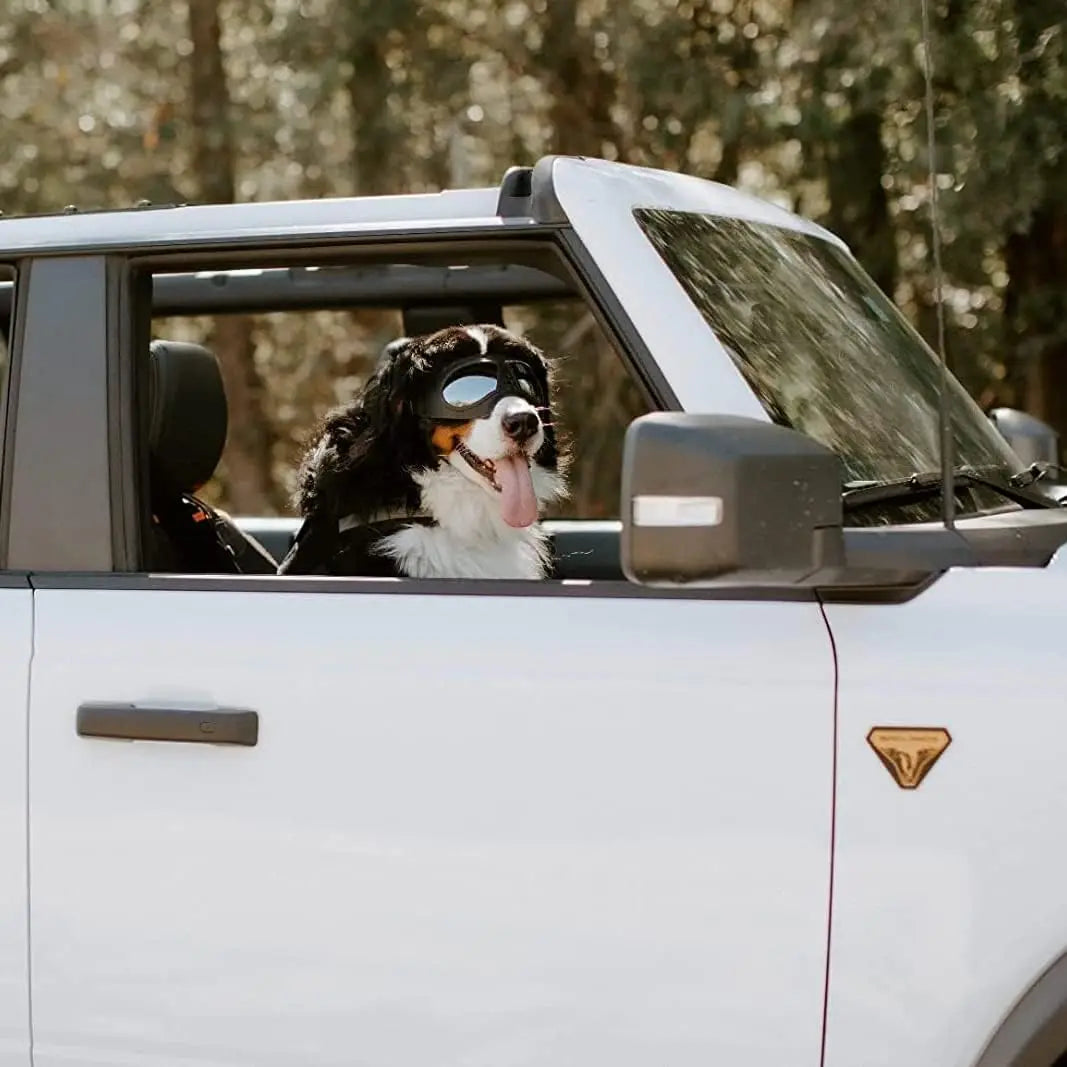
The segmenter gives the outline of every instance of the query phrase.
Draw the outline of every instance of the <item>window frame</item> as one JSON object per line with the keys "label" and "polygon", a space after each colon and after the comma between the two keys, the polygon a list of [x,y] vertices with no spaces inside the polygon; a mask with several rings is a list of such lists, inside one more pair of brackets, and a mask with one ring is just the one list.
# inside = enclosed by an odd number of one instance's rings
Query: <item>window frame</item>
{"label": "window frame", "polygon": [[[158,582],[160,588],[252,589],[247,576],[153,575],[142,568],[147,439],[142,398],[152,315],[148,289],[152,270],[215,269],[242,265],[272,266],[385,253],[400,256],[421,249],[435,253],[455,245],[458,251],[506,254],[518,245],[537,243],[555,255],[653,411],[681,408],[642,340],[579,245],[566,240],[566,227],[537,225],[517,232],[463,229],[405,234],[395,228],[332,239],[302,237],[283,247],[268,241],[221,242],[211,249],[127,248],[115,253],[98,250],[28,257],[28,281],[17,290],[16,299],[29,310],[18,318],[19,328],[32,331],[32,389],[18,389],[15,443],[11,450],[13,483],[24,488],[12,525],[18,545],[12,565],[33,575],[36,586],[138,588]],[[432,581],[404,580],[403,593],[589,595],[590,582]],[[344,578],[308,582],[296,577],[261,576],[254,588],[275,591],[398,591],[396,583]],[[59,454],[68,457],[65,493],[57,492],[46,473]],[[663,595],[622,581],[596,583],[630,596]],[[58,511],[76,518],[77,537],[55,534]],[[95,317],[89,330],[79,314],[56,316],[53,308],[74,306]],[[32,444],[48,437],[47,454]]]}
{"label": "window frame", "polygon": [[[112,367],[112,378],[133,380],[128,400],[142,395],[153,316],[149,300],[152,274],[345,263],[358,266],[361,259],[383,262],[422,255],[456,254],[457,261],[486,254],[503,258],[533,251],[554,257],[560,271],[566,273],[577,295],[617,354],[623,368],[637,388],[648,411],[681,411],[681,406],[648,349],[581,245],[567,242],[567,227],[536,225],[521,231],[436,231],[430,236],[423,232],[408,235],[392,230],[364,234],[343,240],[306,240],[291,246],[238,245],[221,250],[151,251],[143,255],[130,254],[126,271],[127,305],[124,309],[134,340]],[[115,498],[128,532],[125,548],[114,557],[128,561],[125,566],[115,565],[115,572],[143,574],[144,533],[151,518],[147,503],[147,427],[135,423],[147,414],[145,404],[138,404],[132,416],[128,402],[122,408],[127,429],[119,435],[123,441],[137,441],[133,492]],[[490,581],[491,591],[504,593],[499,579]],[[529,594],[531,582],[519,582],[523,596]],[[131,485],[130,473],[125,471],[124,486]],[[271,584],[283,576],[263,578]],[[136,523],[128,520],[136,512]]]}
{"label": "window frame", "polygon": [[7,571],[8,540],[11,511],[10,502],[14,457],[15,407],[14,400],[17,396],[22,357],[26,299],[28,287],[24,282],[26,272],[21,260],[0,263],[0,279],[11,282],[12,290],[8,326],[6,371],[0,379],[0,571]]}

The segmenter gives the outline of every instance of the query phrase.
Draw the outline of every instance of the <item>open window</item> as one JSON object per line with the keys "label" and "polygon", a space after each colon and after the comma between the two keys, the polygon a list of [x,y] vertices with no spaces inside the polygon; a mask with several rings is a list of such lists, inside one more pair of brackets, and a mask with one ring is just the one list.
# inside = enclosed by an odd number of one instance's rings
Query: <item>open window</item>
{"label": "open window", "polygon": [[[347,255],[330,251],[283,258],[232,256],[226,261],[155,260],[145,266],[139,290],[152,309],[141,309],[138,346],[147,387],[140,390],[143,479],[143,571],[215,574],[215,568],[168,550],[159,530],[172,519],[159,511],[177,490],[225,513],[252,547],[245,559],[253,573],[268,573],[287,553],[301,521],[293,500],[296,473],[309,438],[326,412],[350,400],[373,372],[386,345],[400,337],[422,335],[450,325],[495,324],[531,341],[551,360],[554,378],[553,421],[568,453],[568,496],[541,511],[553,545],[554,578],[621,579],[618,544],[622,443],[628,424],[656,406],[605,326],[605,319],[553,244],[532,241],[364,248]],[[262,548],[272,566],[263,567]]]}

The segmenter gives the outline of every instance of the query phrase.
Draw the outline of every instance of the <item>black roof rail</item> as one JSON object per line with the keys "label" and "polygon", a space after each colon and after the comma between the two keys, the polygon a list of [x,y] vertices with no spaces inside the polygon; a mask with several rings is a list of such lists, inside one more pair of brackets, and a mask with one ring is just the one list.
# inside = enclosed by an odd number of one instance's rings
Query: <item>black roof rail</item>
{"label": "black roof rail", "polygon": [[531,195],[533,167],[528,166],[512,166],[506,171],[500,184],[497,213],[503,217],[525,216]]}
{"label": "black roof rail", "polygon": [[552,165],[558,156],[550,155],[541,158],[534,166],[513,166],[506,171],[501,181],[496,213],[503,218],[527,217],[541,223],[552,224],[566,224],[568,219],[556,196],[552,178]]}

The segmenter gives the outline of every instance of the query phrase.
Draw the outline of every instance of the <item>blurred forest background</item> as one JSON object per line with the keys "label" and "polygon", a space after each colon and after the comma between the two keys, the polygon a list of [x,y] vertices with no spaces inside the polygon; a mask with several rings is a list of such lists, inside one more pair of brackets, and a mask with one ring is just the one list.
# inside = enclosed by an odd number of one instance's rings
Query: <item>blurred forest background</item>
{"label": "blurred forest background", "polygon": [[[837,232],[932,343],[936,336],[929,236],[920,0],[302,0],[7,0],[0,35],[0,207],[6,214],[136,202],[212,202],[414,191],[498,182],[506,167],[554,152],[585,154],[689,172],[740,186],[815,219]],[[1067,437],[1067,0],[932,0],[938,185],[943,227],[949,365],[983,407],[1011,404],[1048,419]],[[223,477],[226,502],[242,513],[284,510],[283,467],[308,416],[293,399],[310,377],[316,407],[333,401],[329,358],[353,364],[390,335],[391,322],[327,315],[296,328],[266,317],[218,320],[209,338],[224,365],[233,421]]]}

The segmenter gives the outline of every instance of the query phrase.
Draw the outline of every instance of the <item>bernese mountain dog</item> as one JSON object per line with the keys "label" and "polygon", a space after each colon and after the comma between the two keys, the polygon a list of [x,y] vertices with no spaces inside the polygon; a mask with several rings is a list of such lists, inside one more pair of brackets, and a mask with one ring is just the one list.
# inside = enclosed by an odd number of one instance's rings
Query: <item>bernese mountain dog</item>
{"label": "bernese mountain dog", "polygon": [[320,574],[385,577],[539,579],[550,573],[550,547],[538,521],[543,504],[566,493],[563,463],[552,418],[550,367],[541,350],[498,325],[451,326],[422,337],[398,339],[386,347],[376,370],[359,394],[348,404],[329,413],[312,440],[299,469],[296,503],[304,520],[291,549],[278,569],[281,574]]}

